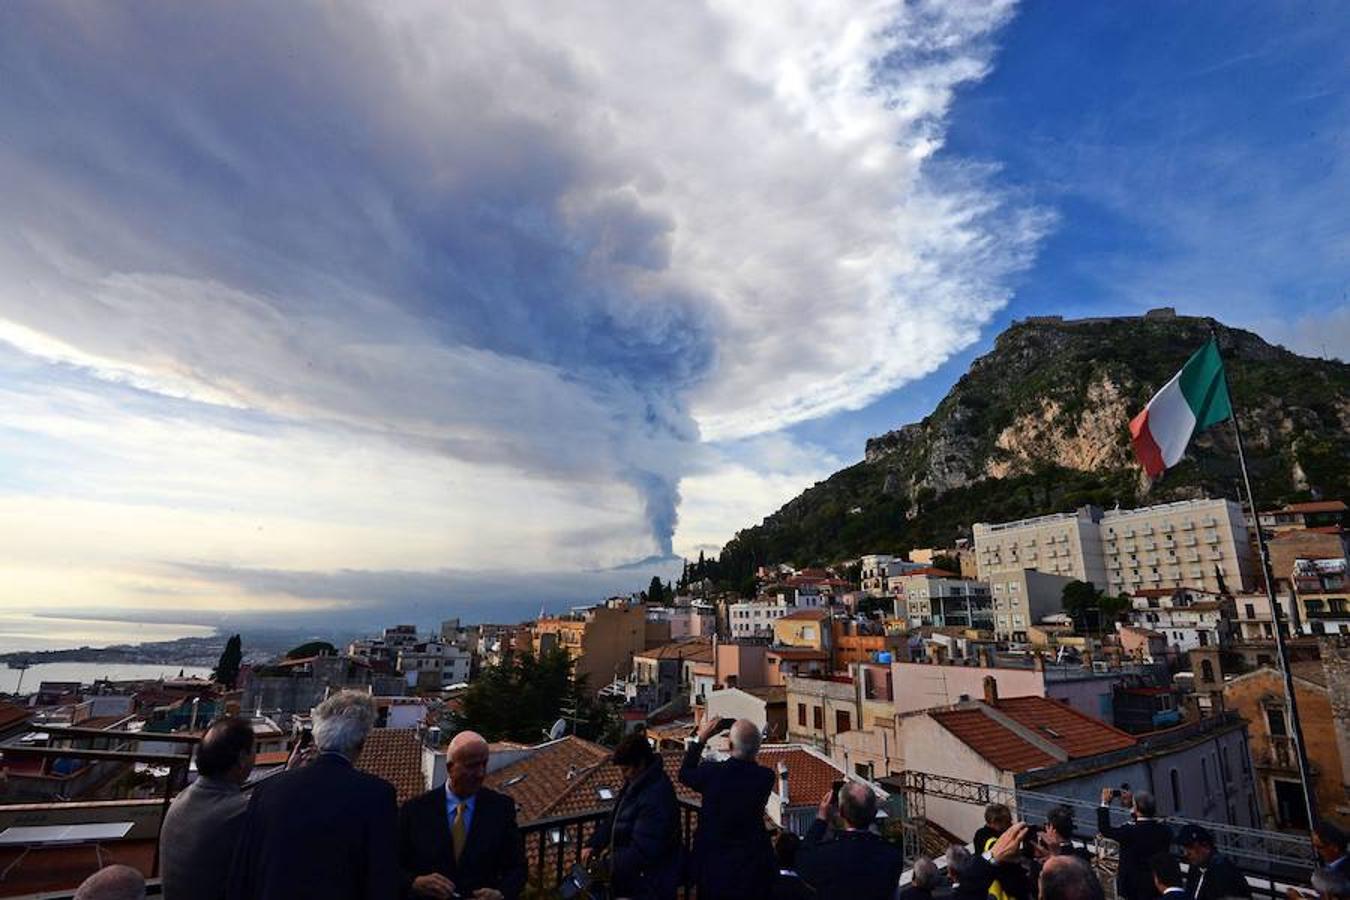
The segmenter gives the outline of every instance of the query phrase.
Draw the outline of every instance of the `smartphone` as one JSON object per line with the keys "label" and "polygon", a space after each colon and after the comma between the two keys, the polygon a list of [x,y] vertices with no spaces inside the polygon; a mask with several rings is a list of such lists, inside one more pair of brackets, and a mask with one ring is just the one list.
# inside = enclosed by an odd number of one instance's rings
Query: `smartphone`
{"label": "smartphone", "polygon": [[1040,842],[1041,826],[1035,825],[1028,825],[1021,842],[1020,852],[1022,856],[1028,859],[1034,859],[1036,848]]}
{"label": "smartphone", "polygon": [[723,717],[719,719],[716,731],[718,733],[730,730],[736,720],[732,718]]}
{"label": "smartphone", "polygon": [[1110,795],[1113,799],[1120,798],[1122,794],[1122,790],[1119,788],[1113,788]]}
{"label": "smartphone", "polygon": [[305,749],[309,747],[313,744],[313,735],[312,730],[308,727],[302,729],[298,742],[299,749]]}
{"label": "smartphone", "polygon": [[841,788],[846,784],[846,780],[835,780],[832,784],[832,792],[837,799]]}

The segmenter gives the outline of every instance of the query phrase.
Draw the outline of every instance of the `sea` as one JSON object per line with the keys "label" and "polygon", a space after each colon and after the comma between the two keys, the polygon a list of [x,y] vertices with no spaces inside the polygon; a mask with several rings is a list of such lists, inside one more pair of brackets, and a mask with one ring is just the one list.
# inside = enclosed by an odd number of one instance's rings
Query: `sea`
{"label": "sea", "polygon": [[[94,619],[5,612],[0,612],[0,653],[81,648],[85,647],[98,648],[116,645],[167,641],[188,637],[208,637],[214,633],[213,627],[186,624],[148,623],[109,619]],[[0,662],[0,692],[15,693],[22,679],[23,690],[35,689],[40,681],[77,681],[88,683],[98,679],[129,680],[160,677],[176,677],[181,670],[185,676],[208,676],[211,669],[195,666],[70,662],[33,664],[28,670],[10,669]]]}

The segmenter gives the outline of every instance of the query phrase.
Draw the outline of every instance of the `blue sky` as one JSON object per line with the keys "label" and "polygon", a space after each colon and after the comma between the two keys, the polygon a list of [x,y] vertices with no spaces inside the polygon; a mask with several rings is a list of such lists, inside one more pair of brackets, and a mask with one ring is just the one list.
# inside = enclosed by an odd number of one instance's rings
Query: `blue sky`
{"label": "blue sky", "polygon": [[400,615],[510,618],[641,585],[673,564],[633,562],[713,548],[828,473],[860,458],[865,438],[923,416],[1011,319],[1032,314],[1132,314],[1162,304],[1254,329],[1301,352],[1343,354],[1350,340],[1350,191],[1346,159],[1349,14],[1338,4],[776,3],[575,5],[544,18],[528,4],[206,4],[187,9],[18,2],[0,11],[0,374],[0,525],[20,537],[4,549],[6,608],[110,612],[157,619],[375,622]]}

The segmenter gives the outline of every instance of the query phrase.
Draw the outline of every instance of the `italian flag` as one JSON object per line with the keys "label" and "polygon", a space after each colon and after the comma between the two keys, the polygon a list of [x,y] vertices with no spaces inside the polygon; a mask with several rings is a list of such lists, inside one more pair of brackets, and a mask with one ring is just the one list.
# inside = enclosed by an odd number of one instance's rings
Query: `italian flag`
{"label": "italian flag", "polygon": [[1151,400],[1130,424],[1133,447],[1142,466],[1152,479],[1178,463],[1194,434],[1228,419],[1232,414],[1223,365],[1215,339],[1211,338]]}

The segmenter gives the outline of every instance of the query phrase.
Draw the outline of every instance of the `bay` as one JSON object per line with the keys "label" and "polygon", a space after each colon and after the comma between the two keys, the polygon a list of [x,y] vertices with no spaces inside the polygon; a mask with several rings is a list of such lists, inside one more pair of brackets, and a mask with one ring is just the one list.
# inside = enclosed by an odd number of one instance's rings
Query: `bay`
{"label": "bay", "polygon": [[100,678],[107,678],[114,681],[177,677],[181,669],[185,676],[209,677],[211,671],[210,667],[143,664],[62,662],[35,664],[26,670],[9,669],[0,663],[0,692],[13,694],[18,690],[21,675],[24,694],[36,690],[42,681],[78,681],[83,684],[89,684]]}

